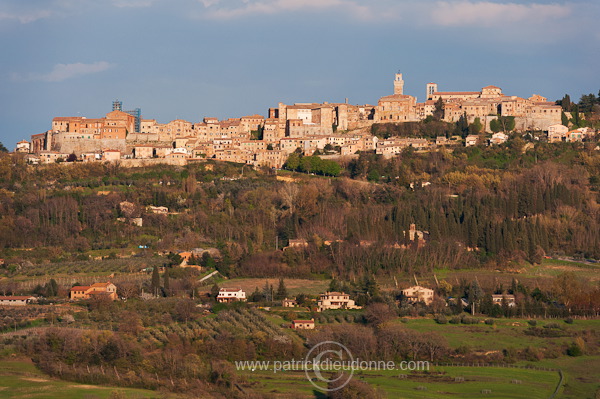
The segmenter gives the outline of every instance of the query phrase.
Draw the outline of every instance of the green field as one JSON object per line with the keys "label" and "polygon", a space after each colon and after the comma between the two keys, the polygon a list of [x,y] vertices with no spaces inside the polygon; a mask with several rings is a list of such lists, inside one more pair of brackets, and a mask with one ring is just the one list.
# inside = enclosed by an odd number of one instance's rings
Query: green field
{"label": "green field", "polygon": [[[375,387],[390,398],[441,398],[445,397],[466,398],[484,397],[489,398],[522,398],[526,399],[547,398],[551,395],[559,382],[558,372],[513,368],[471,367],[438,367],[432,366],[428,373],[418,372],[404,372],[393,370],[365,371],[357,371],[353,378],[359,379]],[[255,389],[265,393],[279,394],[293,393],[308,398],[320,397],[319,391],[308,381],[304,371],[284,372],[275,374],[271,371],[246,371],[239,373],[249,381],[255,383]],[[482,395],[482,390],[490,390],[488,394]],[[456,377],[464,379],[457,381]],[[516,379],[520,383],[513,383]]]}
{"label": "green field", "polygon": [[165,398],[165,395],[148,390],[87,385],[55,379],[46,375],[36,368],[31,362],[14,360],[1,360],[0,365],[0,398],[74,399],[128,398],[138,399],[147,398]]}
{"label": "green field", "polygon": [[[420,318],[418,319],[409,319],[407,323],[402,325],[414,330],[424,332],[432,331],[440,334],[446,338],[450,347],[468,346],[473,350],[482,350],[489,351],[506,349],[510,347],[521,349],[529,346],[539,348],[564,345],[573,341],[572,337],[561,337],[551,338],[526,335],[525,331],[530,327],[525,319],[494,319],[494,325],[488,325],[481,323],[473,325],[459,324],[437,324],[433,319]],[[564,329],[565,333],[570,333],[585,330],[600,330],[600,320],[577,320],[572,324],[567,324],[562,319],[537,320],[537,327],[542,327],[550,323],[556,323]]]}
{"label": "green field", "polygon": [[546,359],[533,364],[538,367],[547,367],[560,368],[563,372],[565,377],[564,388],[561,392],[560,398],[570,398],[574,399],[587,398],[598,398],[600,394],[600,356],[592,356],[570,357],[569,356],[555,359]]}

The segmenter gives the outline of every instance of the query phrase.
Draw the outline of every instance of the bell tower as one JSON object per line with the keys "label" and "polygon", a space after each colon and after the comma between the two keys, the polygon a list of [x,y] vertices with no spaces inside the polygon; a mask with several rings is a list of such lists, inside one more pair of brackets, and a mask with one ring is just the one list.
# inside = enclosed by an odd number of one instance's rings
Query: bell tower
{"label": "bell tower", "polygon": [[426,87],[427,94],[426,95],[426,100],[429,100],[433,98],[433,94],[438,91],[438,85],[435,83],[428,83]]}
{"label": "bell tower", "polygon": [[402,73],[397,72],[395,76],[394,85],[394,94],[397,95],[403,95],[404,79],[403,81]]}

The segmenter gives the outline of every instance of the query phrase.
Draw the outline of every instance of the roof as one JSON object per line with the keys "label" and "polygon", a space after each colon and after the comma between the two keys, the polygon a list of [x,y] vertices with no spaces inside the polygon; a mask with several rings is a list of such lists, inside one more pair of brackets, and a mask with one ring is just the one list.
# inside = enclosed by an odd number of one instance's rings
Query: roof
{"label": "roof", "polygon": [[413,286],[403,289],[405,290],[409,289],[420,290],[431,290],[431,289],[418,285],[417,286]]}
{"label": "roof", "polygon": [[222,288],[221,287],[220,292],[238,292],[243,290],[241,288],[237,289],[226,288]]}
{"label": "roof", "polygon": [[0,300],[21,300],[36,299],[35,297],[31,296],[0,296]]}
{"label": "roof", "polygon": [[111,284],[113,283],[107,282],[103,283],[95,283],[90,286],[93,287],[108,287],[109,285],[113,285]]}
{"label": "roof", "polygon": [[394,95],[385,96],[380,98],[380,101],[402,101],[407,100],[414,99],[414,97],[407,95],[398,94],[394,94]]}
{"label": "roof", "polygon": [[446,92],[436,92],[432,94],[437,95],[438,95],[442,96],[443,94],[450,95],[467,95],[465,94],[472,95],[478,95],[481,93],[479,92],[470,92],[464,91],[462,92],[458,91],[452,92],[448,91]]}
{"label": "roof", "polygon": [[85,291],[89,289],[91,287],[89,286],[75,286],[71,288],[70,291]]}
{"label": "roof", "polygon": [[57,117],[53,118],[53,121],[63,121],[78,120],[82,120],[85,118],[81,117]]}
{"label": "roof", "polygon": [[292,323],[313,323],[314,325],[314,320],[292,320]]}

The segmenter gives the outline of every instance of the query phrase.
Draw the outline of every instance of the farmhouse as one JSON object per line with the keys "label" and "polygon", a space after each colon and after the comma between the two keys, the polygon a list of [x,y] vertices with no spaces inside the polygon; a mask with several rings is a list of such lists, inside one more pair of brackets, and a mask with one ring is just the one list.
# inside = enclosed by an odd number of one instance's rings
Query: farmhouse
{"label": "farmhouse", "polygon": [[37,301],[37,298],[32,296],[0,296],[0,305],[11,306],[24,306],[27,304],[29,304]]}
{"label": "farmhouse", "polygon": [[296,300],[295,299],[291,299],[285,298],[282,302],[282,306],[285,307],[296,307],[298,304]]}
{"label": "farmhouse", "polygon": [[289,240],[289,244],[288,246],[284,248],[284,250],[294,248],[298,248],[300,249],[308,247],[308,243],[307,240],[303,239],[291,239]]}
{"label": "farmhouse", "polygon": [[293,320],[291,326],[292,329],[314,329],[315,327],[314,319],[310,319],[312,320]]}
{"label": "farmhouse", "polygon": [[246,301],[246,293],[241,289],[237,289],[221,288],[216,298],[217,302],[223,303],[227,303],[239,301]]}
{"label": "farmhouse", "polygon": [[431,304],[433,300],[434,292],[433,290],[418,285],[416,286],[412,286],[401,291],[404,296],[410,303],[423,302],[427,305]]}
{"label": "farmhouse", "polygon": [[317,303],[318,307],[318,311],[321,311],[331,309],[360,309],[361,307],[355,305],[355,301],[350,299],[348,294],[341,292],[327,292],[320,295]]}
{"label": "farmhouse", "polygon": [[71,288],[69,294],[71,300],[78,300],[89,299],[93,297],[104,296],[108,297],[111,300],[115,300],[118,298],[117,293],[117,289],[115,285],[109,282],[105,283],[96,283],[89,286],[75,286]]}
{"label": "farmhouse", "polygon": [[493,304],[502,305],[503,298],[504,299],[509,307],[514,307],[516,306],[515,297],[514,295],[508,294],[495,294],[492,297]]}

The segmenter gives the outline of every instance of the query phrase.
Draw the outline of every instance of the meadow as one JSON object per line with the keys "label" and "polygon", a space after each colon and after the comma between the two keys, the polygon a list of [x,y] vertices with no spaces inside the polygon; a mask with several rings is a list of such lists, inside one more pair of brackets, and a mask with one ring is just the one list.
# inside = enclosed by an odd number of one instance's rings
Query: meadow
{"label": "meadow", "polygon": [[100,399],[107,398],[116,399],[125,398],[132,399],[161,398],[178,398],[174,395],[167,395],[149,390],[98,386],[59,380],[48,376],[37,369],[32,362],[24,360],[1,360],[0,365],[0,397],[10,399],[28,398],[37,399]]}

